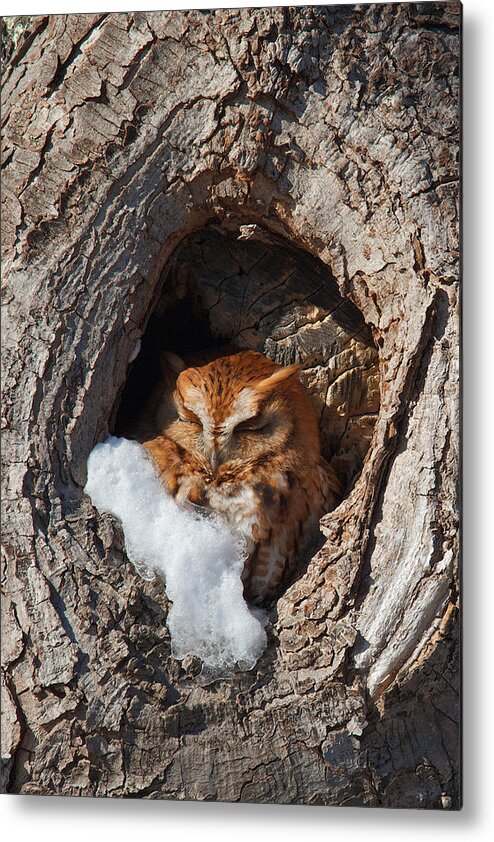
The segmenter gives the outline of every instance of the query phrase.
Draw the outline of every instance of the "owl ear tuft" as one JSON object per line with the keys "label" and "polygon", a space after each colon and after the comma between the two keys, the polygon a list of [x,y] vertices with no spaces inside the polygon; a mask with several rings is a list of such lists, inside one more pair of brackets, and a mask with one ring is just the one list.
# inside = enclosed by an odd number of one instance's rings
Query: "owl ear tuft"
{"label": "owl ear tuft", "polygon": [[184,399],[186,394],[191,391],[197,391],[197,380],[198,372],[196,368],[189,367],[181,371],[176,380],[176,390],[182,399]]}
{"label": "owl ear tuft", "polygon": [[298,364],[294,364],[289,366],[279,368],[268,377],[256,383],[254,387],[256,391],[262,394],[267,394],[277,386],[296,376],[300,371],[302,367]]}

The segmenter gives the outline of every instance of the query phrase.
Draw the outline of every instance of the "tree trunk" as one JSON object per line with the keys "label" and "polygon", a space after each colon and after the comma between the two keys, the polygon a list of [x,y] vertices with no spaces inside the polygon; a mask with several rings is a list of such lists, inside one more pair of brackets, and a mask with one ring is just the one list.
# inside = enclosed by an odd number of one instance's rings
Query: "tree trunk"
{"label": "tree trunk", "polygon": [[[459,3],[405,4],[33,17],[15,37],[3,84],[4,479],[3,785],[8,792],[427,808],[459,806],[458,613],[458,132]],[[98,514],[83,491],[88,453],[112,428],[133,352],[160,297],[179,245],[211,230],[233,239],[249,237],[317,258],[330,273],[338,293],[358,308],[369,331],[380,402],[354,416],[373,415],[363,466],[339,508],[323,518],[324,544],[270,612],[269,646],[254,670],[202,685],[194,659],[181,663],[171,658],[164,583],[142,581],[126,559],[120,526],[111,516]]]}

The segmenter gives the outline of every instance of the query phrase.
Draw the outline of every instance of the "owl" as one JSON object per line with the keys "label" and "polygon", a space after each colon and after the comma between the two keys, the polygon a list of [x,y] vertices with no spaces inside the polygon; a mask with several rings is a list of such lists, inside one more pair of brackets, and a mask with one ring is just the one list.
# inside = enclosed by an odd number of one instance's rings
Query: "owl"
{"label": "owl", "polygon": [[337,504],[340,491],[338,480],[321,455],[317,415],[310,398],[300,381],[298,364],[281,367],[257,351],[246,350],[217,356],[206,363],[188,365],[174,355],[165,354],[162,378],[146,406],[136,437],[143,443],[158,467],[162,483],[179,504],[195,504],[220,514],[242,535],[246,546],[246,559],[243,572],[244,594],[248,602],[259,605],[271,599],[292,571],[299,556],[317,536],[319,518]]}

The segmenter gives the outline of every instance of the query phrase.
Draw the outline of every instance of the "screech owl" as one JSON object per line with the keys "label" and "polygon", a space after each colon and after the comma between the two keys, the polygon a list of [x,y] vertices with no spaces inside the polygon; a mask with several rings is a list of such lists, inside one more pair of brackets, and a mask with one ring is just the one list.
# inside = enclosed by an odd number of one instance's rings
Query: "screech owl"
{"label": "screech owl", "polygon": [[299,365],[281,367],[258,352],[248,350],[217,357],[205,364],[188,366],[175,355],[165,354],[162,380],[155,389],[143,415],[137,436],[155,461],[166,489],[179,502],[189,502],[218,512],[244,536],[248,557],[243,570],[244,592],[247,600],[256,603],[264,602],[275,594],[282,581],[292,569],[298,556],[317,534],[319,518],[336,505],[340,491],[338,480],[321,455],[316,411],[298,377]]}

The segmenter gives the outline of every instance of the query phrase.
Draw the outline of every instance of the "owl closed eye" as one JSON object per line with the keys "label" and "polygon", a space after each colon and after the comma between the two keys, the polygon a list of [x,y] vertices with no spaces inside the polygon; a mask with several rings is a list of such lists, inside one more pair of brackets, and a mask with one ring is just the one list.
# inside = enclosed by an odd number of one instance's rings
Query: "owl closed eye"
{"label": "owl closed eye", "polygon": [[188,501],[221,513],[244,537],[248,554],[243,573],[244,589],[247,600],[260,603],[274,596],[283,580],[292,570],[298,556],[318,532],[319,517],[336,505],[339,492],[338,481],[321,455],[316,411],[298,376],[300,366],[280,367],[260,353],[248,350],[218,357],[204,364],[188,367],[176,357],[166,357],[165,372],[146,409],[141,426],[141,439],[158,466],[162,481],[170,494],[183,503]]}

